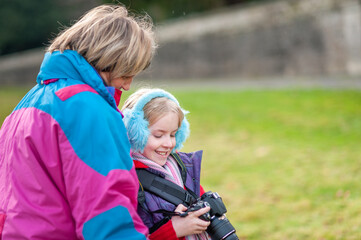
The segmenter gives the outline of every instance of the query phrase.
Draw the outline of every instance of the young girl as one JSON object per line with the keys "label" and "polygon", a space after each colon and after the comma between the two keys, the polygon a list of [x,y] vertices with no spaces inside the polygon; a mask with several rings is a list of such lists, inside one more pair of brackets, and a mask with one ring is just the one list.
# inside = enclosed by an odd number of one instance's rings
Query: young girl
{"label": "young girl", "polygon": [[[200,185],[200,169],[202,152],[186,153],[176,153],[186,168],[187,180],[183,183],[179,164],[173,153],[182,147],[183,143],[189,135],[189,125],[185,116],[185,112],[180,106],[178,102],[172,94],[160,89],[142,89],[137,91],[126,100],[122,109],[124,116],[124,123],[126,127],[132,150],[131,155],[135,164],[136,169],[142,169],[156,174],[182,187],[190,190],[198,196],[202,195],[204,191]],[[209,239],[205,231],[211,222],[202,220],[198,217],[210,211],[209,207],[203,208],[194,212],[190,212],[186,217],[175,216],[171,217],[166,217],[161,213],[154,212],[160,209],[175,212],[183,212],[187,210],[185,206],[181,204],[177,206],[149,192],[145,191],[145,198],[144,203],[138,203],[138,212],[144,222],[150,230],[150,239],[176,239],[184,237],[187,239]]]}

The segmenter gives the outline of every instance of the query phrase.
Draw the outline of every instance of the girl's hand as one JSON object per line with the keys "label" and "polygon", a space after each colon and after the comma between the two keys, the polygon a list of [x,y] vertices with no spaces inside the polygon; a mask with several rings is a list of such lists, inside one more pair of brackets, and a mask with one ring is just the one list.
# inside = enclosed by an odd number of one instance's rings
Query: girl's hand
{"label": "girl's hand", "polygon": [[[210,224],[210,222],[208,221],[204,221],[198,217],[210,211],[210,207],[206,207],[204,208],[203,208],[193,212],[189,212],[187,216],[186,217],[174,216],[171,218],[172,224],[178,238],[190,235],[197,234],[204,232]],[[177,212],[185,212],[187,209],[184,205],[180,204],[179,204],[175,210]]]}

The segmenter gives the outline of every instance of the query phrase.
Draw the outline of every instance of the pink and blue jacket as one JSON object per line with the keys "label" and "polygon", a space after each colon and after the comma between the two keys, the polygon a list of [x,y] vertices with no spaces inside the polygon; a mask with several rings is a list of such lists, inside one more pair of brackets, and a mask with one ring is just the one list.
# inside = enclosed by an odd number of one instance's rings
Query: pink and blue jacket
{"label": "pink and blue jacket", "polygon": [[30,90],[4,122],[0,131],[0,239],[135,239],[145,239],[149,231],[137,214],[137,197],[139,185],[130,152],[130,146],[120,112],[118,111],[116,101],[96,71],[84,58],[74,51],[68,50],[62,52],[46,53],[37,78],[37,85]]}

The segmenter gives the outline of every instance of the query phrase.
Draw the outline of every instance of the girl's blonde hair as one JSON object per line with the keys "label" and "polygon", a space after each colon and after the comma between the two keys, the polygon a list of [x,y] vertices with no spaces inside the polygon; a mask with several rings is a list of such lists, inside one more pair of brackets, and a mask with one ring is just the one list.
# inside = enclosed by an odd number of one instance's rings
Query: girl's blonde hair
{"label": "girl's blonde hair", "polygon": [[[178,127],[180,127],[182,122],[184,118],[184,114],[182,110],[178,104],[172,100],[168,98],[164,97],[157,97],[152,99],[147,103],[143,106],[144,118],[149,122],[149,126],[153,125],[157,121],[161,118],[168,113],[172,112],[177,114],[178,118]],[[123,111],[126,109],[132,109],[140,97],[152,91],[157,89],[151,89],[143,88],[138,90],[134,93],[125,101],[121,111]]]}
{"label": "girl's blonde hair", "polygon": [[171,94],[161,89],[140,89],[131,95],[124,103],[122,110],[124,116],[123,120],[131,146],[133,152],[143,152],[146,146],[150,132],[149,127],[156,123],[159,119],[172,112],[178,116],[178,128],[175,137],[176,143],[172,151],[173,152],[182,148],[183,144],[190,134],[189,123],[185,115],[187,112],[181,108],[177,99]]}
{"label": "girl's blonde hair", "polygon": [[55,51],[74,50],[84,57],[95,69],[99,71],[110,72],[112,78],[116,78],[126,76],[133,76],[137,74],[148,67],[154,54],[156,47],[152,21],[150,17],[146,15],[141,18],[130,15],[125,7],[120,5],[101,5],[89,11],[72,26],[63,30],[51,43],[47,50],[51,52]]}

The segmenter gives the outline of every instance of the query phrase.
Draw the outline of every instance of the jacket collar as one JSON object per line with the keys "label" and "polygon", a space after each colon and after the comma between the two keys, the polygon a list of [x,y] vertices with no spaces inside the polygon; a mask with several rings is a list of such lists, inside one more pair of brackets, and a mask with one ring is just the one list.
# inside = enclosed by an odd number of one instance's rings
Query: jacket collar
{"label": "jacket collar", "polygon": [[49,52],[45,53],[44,59],[41,65],[39,73],[37,77],[37,83],[40,84],[44,80],[57,78],[62,79],[73,79],[78,80],[90,86],[94,89],[107,101],[115,108],[117,109],[116,103],[114,97],[109,93],[104,84],[102,79],[96,70],[79,54],[75,51],[71,50],[65,50],[63,53],[56,51],[52,53]]}

